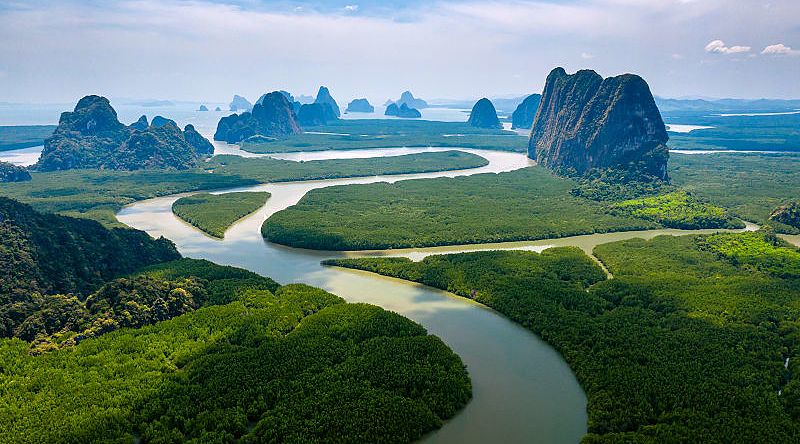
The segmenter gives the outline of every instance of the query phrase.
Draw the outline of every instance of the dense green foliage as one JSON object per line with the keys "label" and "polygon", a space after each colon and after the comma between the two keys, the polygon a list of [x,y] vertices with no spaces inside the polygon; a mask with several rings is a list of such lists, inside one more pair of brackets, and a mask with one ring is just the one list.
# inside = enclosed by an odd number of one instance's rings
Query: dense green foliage
{"label": "dense green foliage", "polygon": [[693,150],[753,150],[776,151],[800,151],[800,114],[748,116],[715,116],[707,111],[699,112],[677,112],[665,114],[665,119],[672,123],[705,126],[710,126],[714,128],[695,130],[688,133],[670,133],[670,140],[669,145],[672,149]]}
{"label": "dense green foliage", "polygon": [[375,120],[338,120],[322,126],[304,127],[305,133],[290,136],[280,140],[244,142],[241,148],[247,151],[259,153],[273,153],[303,151],[311,151],[404,147],[452,147],[490,149],[509,151],[526,152],[528,139],[515,133],[496,129],[477,128],[461,122],[413,121],[406,120],[379,119]]}
{"label": "dense green foliage", "polygon": [[223,239],[225,232],[233,223],[263,206],[271,194],[264,192],[236,192],[216,195],[208,193],[201,193],[179,199],[173,203],[172,210],[175,215],[212,236]]}
{"label": "dense green foliage", "polygon": [[[708,245],[738,244],[759,251],[759,257],[784,256],[782,248],[764,248],[767,233],[711,236],[658,237],[651,241],[636,239],[597,246],[595,253],[615,276],[603,282],[603,272],[576,248],[547,249],[542,253],[499,251],[428,257],[419,263],[396,258],[334,260],[327,263],[404,278],[445,289],[488,305],[541,336],[562,354],[576,374],[588,397],[589,431],[583,442],[798,442],[800,438],[800,380],[795,376],[800,370],[800,279],[779,277],[787,274],[738,264],[708,249]],[[792,265],[779,261],[767,261],[778,265],[787,271]]]}
{"label": "dense green foliage", "polygon": [[573,181],[555,176],[544,168],[532,167],[501,174],[483,174],[466,177],[411,180],[393,184],[383,183],[331,187],[310,191],[296,205],[273,215],[262,225],[262,234],[270,241],[298,247],[335,250],[377,249],[540,239],[601,232],[630,230],[657,227],[654,223],[636,218],[609,214],[603,204],[572,196],[569,190],[575,185]]}
{"label": "dense green foliage", "polygon": [[450,151],[380,158],[328,160],[297,162],[267,158],[247,159],[236,156],[217,156],[203,164],[204,169],[178,171],[158,170],[136,171],[79,170],[33,174],[33,180],[24,184],[4,184],[0,189],[0,194],[25,202],[40,210],[96,219],[108,226],[119,226],[114,215],[121,207],[138,200],[183,192],[237,187],[267,182],[322,179],[346,177],[425,172],[458,169],[482,166],[488,162],[481,157],[462,152]]}
{"label": "dense green foliage", "polygon": [[0,161],[0,183],[15,182],[31,181],[31,176],[26,168],[9,163]]}
{"label": "dense green foliage", "polygon": [[790,202],[775,209],[769,216],[769,220],[798,229],[800,229],[800,201],[793,201],[795,202]]}
{"label": "dense green foliage", "polygon": [[656,222],[666,227],[684,229],[721,228],[744,228],[744,224],[728,215],[725,209],[704,202],[698,201],[692,194],[680,190],[666,194],[629,200],[613,204],[611,208],[612,213],[618,213],[642,218]]}
{"label": "dense green foliage", "polygon": [[57,126],[51,125],[36,125],[34,126],[0,126],[0,151],[20,149],[43,145],[44,139],[51,135]]}
{"label": "dense green foliage", "polygon": [[794,247],[769,232],[749,232],[738,235],[722,234],[711,235],[702,239],[702,247],[717,254],[722,257],[731,261],[734,265],[745,268],[750,268],[781,277],[790,278],[800,278],[800,252]]}
{"label": "dense green foliage", "polygon": [[22,334],[22,330],[38,331],[39,322],[31,318],[28,326],[24,325],[27,319],[42,310],[69,310],[72,300],[50,301],[43,295],[56,293],[86,295],[114,277],[133,272],[143,266],[175,259],[180,257],[173,244],[165,239],[153,240],[144,232],[128,229],[106,229],[97,222],[36,212],[26,205],[0,197],[0,338],[15,335],[35,336],[35,334]]}
{"label": "dense green foliage", "polygon": [[48,171],[91,168],[121,170],[133,170],[158,168],[177,169],[187,169],[197,166],[200,159],[213,153],[213,146],[188,124],[182,132],[173,121],[159,116],[154,117],[152,125],[147,126],[146,119],[129,128],[118,121],[116,112],[105,97],[90,95],[79,100],[73,112],[62,112],[57,129],[44,142],[44,147],[35,168],[44,171]]}
{"label": "dense green foliage", "polygon": [[674,184],[688,190],[697,197],[727,209],[740,218],[763,225],[768,224],[781,232],[798,233],[798,229],[768,219],[772,211],[777,207],[797,198],[800,193],[800,156],[791,155],[715,154],[713,155],[672,155],[670,163],[670,175]]}
{"label": "dense green foliage", "polygon": [[[145,270],[151,284],[162,278],[200,281],[204,279],[226,280],[227,293],[238,295],[224,305],[209,306],[142,328],[125,328],[35,357],[28,353],[28,344],[18,339],[0,339],[0,441],[6,443],[51,442],[231,442],[240,439],[245,442],[409,442],[438,427],[469,400],[472,391],[462,361],[437,338],[428,335],[422,327],[398,315],[367,304],[346,304],[334,295],[298,283],[280,287],[268,280],[262,283],[275,289],[252,288],[253,273],[200,261],[181,260]],[[106,303],[109,299],[99,298],[94,303]]]}

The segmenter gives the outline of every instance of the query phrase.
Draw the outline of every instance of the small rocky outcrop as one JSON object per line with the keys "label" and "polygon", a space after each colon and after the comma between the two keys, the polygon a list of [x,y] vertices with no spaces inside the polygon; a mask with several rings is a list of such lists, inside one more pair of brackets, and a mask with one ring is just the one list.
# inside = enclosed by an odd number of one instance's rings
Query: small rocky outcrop
{"label": "small rocky outcrop", "polygon": [[528,96],[520,103],[512,114],[512,129],[531,129],[541,98],[541,94],[532,94]]}
{"label": "small rocky outcrop", "polygon": [[206,112],[210,110],[204,105],[201,105],[198,110],[198,111],[202,112]]}
{"label": "small rocky outcrop", "polygon": [[482,98],[474,104],[467,123],[471,126],[480,128],[495,129],[502,129],[502,125],[499,120],[494,106],[490,100],[486,98]]}
{"label": "small rocky outcrop", "polygon": [[158,115],[154,117],[153,118],[150,126],[158,128],[168,124],[172,124],[176,127],[178,127],[176,122],[170,119]]}
{"label": "small rocky outcrop", "polygon": [[315,99],[314,103],[325,104],[329,104],[332,112],[329,120],[334,120],[339,118],[341,114],[338,105],[331,95],[327,87],[321,86]]}
{"label": "small rocky outcrop", "polygon": [[314,104],[305,104],[301,105],[298,115],[298,121],[301,126],[314,126],[325,125],[332,116],[333,115],[333,111],[329,104],[312,103]]}
{"label": "small rocky outcrop", "polygon": [[220,112],[222,111],[220,107],[218,106],[217,106],[214,111],[216,112]]}
{"label": "small rocky outcrop", "polygon": [[569,76],[562,68],[556,68],[548,76],[539,108],[533,123],[527,155],[542,165],[562,173],[583,175],[594,169],[608,169],[621,170],[634,174],[662,180],[667,180],[667,169],[668,152],[666,145],[668,137],[663,121],[647,83],[639,76],[628,74],[604,79],[594,71],[584,70]]}
{"label": "small rocky outcrop", "polygon": [[149,125],[146,115],[142,115],[138,120],[129,126],[129,128],[141,131],[143,131],[147,129]]}
{"label": "small rocky outcrop", "polygon": [[252,110],[253,106],[247,99],[243,97],[235,94],[229,106],[230,110],[234,112],[242,111],[246,112]]}
{"label": "small rocky outcrop", "polygon": [[409,108],[406,104],[399,105],[392,103],[387,107],[385,111],[385,115],[389,116],[393,116],[403,118],[420,118],[421,114],[419,110],[413,108]]}
{"label": "small rocky outcrop", "polygon": [[[148,126],[146,115],[130,126],[125,126],[118,121],[116,113],[106,98],[98,96],[87,96],[80,100],[73,111],[62,113],[59,124],[52,136],[45,140],[44,148],[35,169],[45,171],[92,168],[105,169],[134,170],[148,168],[160,168],[183,169],[195,166],[202,157],[210,153],[198,138],[208,142],[192,129],[187,133],[182,132],[172,120],[161,117],[153,118],[153,124]],[[192,142],[187,141],[187,135]]]}
{"label": "small rocky outcrop", "polygon": [[404,103],[408,108],[417,109],[423,109],[428,107],[428,103],[424,100],[417,98],[409,91],[404,91],[401,95],[400,99],[395,102],[400,108]]}
{"label": "small rocky outcrop", "polygon": [[359,98],[361,99],[356,99],[350,102],[346,110],[347,113],[353,112],[368,113],[374,113],[374,106],[372,106],[366,98]]}
{"label": "small rocky outcrop", "polygon": [[291,104],[284,95],[277,91],[265,95],[263,99],[253,107],[253,111],[240,114],[234,114],[222,118],[218,124],[214,139],[231,143],[237,143],[256,135],[271,137],[283,137],[302,132]]}
{"label": "small rocky outcrop", "polygon": [[16,182],[29,181],[31,180],[31,176],[27,169],[7,162],[0,161],[0,183],[9,182]]}
{"label": "small rocky outcrop", "polygon": [[779,207],[771,213],[769,220],[774,221],[800,229],[800,202],[792,202]]}

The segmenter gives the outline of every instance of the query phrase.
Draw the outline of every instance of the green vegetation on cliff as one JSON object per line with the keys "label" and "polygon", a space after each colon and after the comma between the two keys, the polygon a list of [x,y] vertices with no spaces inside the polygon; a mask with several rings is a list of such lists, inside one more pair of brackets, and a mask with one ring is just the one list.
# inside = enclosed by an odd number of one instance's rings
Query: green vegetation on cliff
{"label": "green vegetation on cliff", "polygon": [[778,207],[800,196],[800,155],[717,154],[709,155],[676,155],[670,158],[670,175],[674,184],[689,191],[700,198],[727,209],[735,216],[763,225],[768,224],[778,231],[792,233],[800,233],[798,229],[769,219],[770,214]]}
{"label": "green vegetation on cliff", "polygon": [[179,199],[173,203],[172,210],[175,215],[208,234],[214,237],[223,238],[225,232],[233,223],[255,211],[265,204],[270,195],[266,192],[237,192],[216,195],[208,193],[201,193]]}
{"label": "green vegetation on cliff", "polygon": [[78,170],[32,174],[33,180],[29,182],[5,184],[0,188],[0,194],[28,203],[39,210],[96,219],[108,226],[120,226],[113,215],[124,205],[148,198],[184,192],[228,188],[271,182],[426,172],[470,168],[482,166],[488,162],[479,156],[457,151],[448,151],[379,158],[328,160],[297,162],[267,158],[248,159],[236,156],[216,156],[203,164],[203,168],[180,171],[158,170],[135,171]]}
{"label": "green vegetation on cliff", "polygon": [[[233,442],[239,440],[246,442],[409,442],[434,429],[464,406],[471,396],[470,382],[461,360],[438,338],[428,335],[421,326],[399,315],[365,304],[348,304],[330,293],[300,284],[282,286],[248,272],[203,261],[183,260],[148,268],[142,276],[113,283],[116,287],[145,282],[149,292],[160,286],[159,279],[193,282],[195,294],[206,294],[193,302],[206,306],[142,328],[124,328],[39,355],[29,354],[29,344],[20,339],[0,339],[0,398],[0,441],[7,443],[48,442]],[[86,307],[101,304],[118,315],[114,308],[148,300],[141,292],[111,292],[126,295],[122,299],[107,298],[102,291],[85,302]]]}
{"label": "green vegetation on cliff", "polygon": [[305,133],[266,142],[255,139],[251,142],[245,141],[242,145],[243,150],[258,153],[275,153],[288,152],[405,147],[453,147],[500,150],[505,151],[525,152],[528,138],[514,133],[497,129],[477,128],[462,122],[448,122],[377,119],[375,120],[338,120],[322,126],[304,127]]}
{"label": "green vegetation on cliff", "polygon": [[744,224],[740,221],[731,217],[724,209],[698,200],[691,194],[680,190],[665,194],[643,198],[623,201],[612,205],[612,213],[618,213],[642,218],[656,222],[666,227],[684,229],[719,228],[744,228]]}
{"label": "green vegetation on cliff", "polygon": [[[778,258],[800,253],[782,244],[775,245],[767,232],[707,236],[658,237],[650,241],[636,239],[597,246],[595,253],[615,276],[608,280],[596,264],[576,248],[554,248],[541,253],[496,251],[427,257],[418,263],[402,258],[371,258],[332,260],[328,264],[361,269],[419,282],[475,299],[495,309],[539,335],[562,354],[576,374],[588,397],[589,431],[583,442],[797,442],[800,438],[800,354],[800,279],[788,277],[793,265]],[[731,251],[730,244],[738,245],[735,250],[755,251],[771,265],[765,269],[743,264],[709,248],[712,244],[720,251]]]}

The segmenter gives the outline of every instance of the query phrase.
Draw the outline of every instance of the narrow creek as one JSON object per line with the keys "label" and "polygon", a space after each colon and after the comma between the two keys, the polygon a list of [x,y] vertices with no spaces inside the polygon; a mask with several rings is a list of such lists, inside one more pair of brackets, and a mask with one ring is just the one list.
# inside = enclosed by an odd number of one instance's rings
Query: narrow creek
{"label": "narrow creek", "polygon": [[[524,154],[484,150],[459,149],[485,157],[490,163],[482,168],[432,173],[265,184],[213,192],[250,191],[269,191],[272,196],[264,207],[233,225],[227,232],[224,240],[213,239],[175,217],[171,211],[172,203],[185,194],[168,196],[137,202],[121,210],[116,217],[125,224],[172,240],[184,256],[245,268],[270,277],[281,283],[302,282],[325,289],[351,302],[366,302],[397,312],[423,325],[429,332],[442,338],[464,361],[472,378],[474,397],[464,410],[437,431],[427,436],[424,441],[442,443],[526,442],[577,443],[587,430],[586,398],[573,373],[559,354],[538,337],[490,309],[467,299],[417,284],[358,271],[321,266],[320,261],[327,258],[378,255],[404,256],[418,260],[428,255],[487,249],[516,249],[538,251],[555,246],[578,246],[588,253],[598,244],[637,237],[649,238],[662,234],[682,234],[699,232],[669,229],[600,234],[537,241],[380,251],[334,252],[291,248],[264,241],[260,233],[261,224],[271,215],[296,203],[310,190],[335,185],[387,182],[417,178],[449,177],[510,171],[533,164]],[[436,148],[392,149],[295,153],[273,156],[293,160],[370,157],[445,150]],[[236,148],[217,144],[217,154],[244,154]]]}

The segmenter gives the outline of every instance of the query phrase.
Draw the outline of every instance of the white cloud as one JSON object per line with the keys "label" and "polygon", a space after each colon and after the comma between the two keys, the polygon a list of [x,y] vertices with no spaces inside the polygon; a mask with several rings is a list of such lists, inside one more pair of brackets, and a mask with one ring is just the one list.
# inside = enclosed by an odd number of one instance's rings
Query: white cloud
{"label": "white cloud", "polygon": [[752,48],[749,46],[741,46],[737,45],[728,47],[723,40],[715,40],[708,43],[705,47],[705,51],[710,53],[733,54],[749,52]]}
{"label": "white cloud", "polygon": [[581,58],[586,60],[591,59],[593,59],[595,56],[593,54],[586,52],[582,52],[581,54]]}
{"label": "white cloud", "polygon": [[800,55],[800,50],[795,50],[790,47],[780,43],[767,46],[761,51],[761,54],[768,55]]}
{"label": "white cloud", "polygon": [[351,5],[347,5],[344,7],[344,11],[350,13],[354,13],[358,11],[359,9],[359,5],[355,4],[349,4]]}

